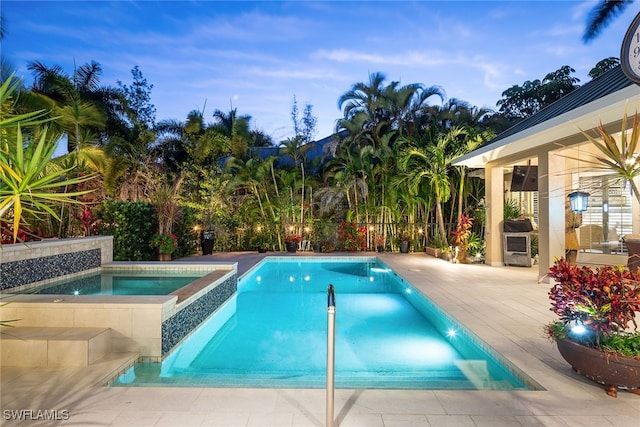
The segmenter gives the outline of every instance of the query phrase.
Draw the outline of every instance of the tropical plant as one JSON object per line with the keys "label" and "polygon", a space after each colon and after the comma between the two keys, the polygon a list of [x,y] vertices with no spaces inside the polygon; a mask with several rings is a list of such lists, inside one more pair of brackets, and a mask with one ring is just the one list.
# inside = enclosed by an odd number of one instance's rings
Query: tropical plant
{"label": "tropical plant", "polygon": [[[640,190],[636,184],[635,179],[640,176],[640,119],[637,111],[633,118],[633,123],[630,128],[628,127],[629,117],[625,114],[622,120],[620,142],[620,146],[613,135],[608,132],[601,123],[596,129],[597,137],[585,131],[581,131],[584,136],[598,149],[599,154],[592,155],[592,162],[600,169],[613,172],[630,186],[632,192],[636,199],[640,202]],[[629,129],[631,133],[629,136]]]}
{"label": "tropical plant", "polygon": [[468,244],[469,238],[471,234],[471,230],[473,222],[473,219],[468,216],[464,215],[460,215],[458,219],[456,230],[452,232],[454,239],[454,243],[457,249],[457,262],[465,262],[467,257],[468,249]]}
{"label": "tropical plant", "polygon": [[[25,219],[25,214],[38,218],[48,214],[59,220],[58,214],[54,211],[53,206],[62,203],[83,203],[76,198],[92,191],[68,191],[69,187],[94,179],[94,174],[80,175],[72,175],[76,168],[75,164],[62,170],[51,168],[51,160],[60,139],[59,135],[49,136],[47,128],[37,129],[35,125],[49,122],[42,111],[16,115],[12,114],[12,96],[19,84],[9,77],[0,87],[0,98],[3,115],[0,122],[0,221],[9,221],[8,216],[12,217],[14,242],[16,241],[21,222]],[[31,132],[26,140],[23,135],[23,125],[27,126]]]}
{"label": "tropical plant", "polygon": [[153,192],[150,196],[151,202],[156,209],[158,224],[158,234],[172,233],[172,228],[174,224],[180,217],[180,207],[178,201],[178,193],[183,179],[179,178],[172,185],[162,182],[155,187]]}
{"label": "tropical plant", "polygon": [[157,248],[161,254],[171,254],[177,249],[178,241],[177,235],[167,232],[163,232],[155,235],[152,240],[152,245]]}
{"label": "tropical plant", "polygon": [[145,261],[150,260],[153,252],[150,242],[156,230],[156,226],[154,222],[154,212],[152,206],[145,202],[137,202],[110,200],[104,200],[100,206],[96,215],[100,220],[97,230],[100,234],[113,236],[113,256],[115,261]]}
{"label": "tropical plant", "polygon": [[[638,331],[635,317],[640,311],[640,273],[630,271],[620,266],[606,266],[598,267],[594,270],[589,267],[572,265],[561,257],[551,267],[547,276],[555,280],[549,292],[551,303],[551,309],[560,319],[546,326],[548,337],[555,339],[569,339],[589,347],[604,350],[603,346],[605,342],[610,342],[611,337],[629,337],[629,326],[633,324],[633,330]],[[633,355],[640,358],[640,352]]]}
{"label": "tropical plant", "polygon": [[286,235],[284,240],[286,244],[287,243],[300,243],[302,240],[302,236],[297,234],[289,234],[287,235]]}
{"label": "tropical plant", "polygon": [[366,227],[361,227],[354,223],[342,221],[340,224],[338,231],[338,238],[339,244],[343,250],[348,251],[366,250],[367,246],[367,231]]}

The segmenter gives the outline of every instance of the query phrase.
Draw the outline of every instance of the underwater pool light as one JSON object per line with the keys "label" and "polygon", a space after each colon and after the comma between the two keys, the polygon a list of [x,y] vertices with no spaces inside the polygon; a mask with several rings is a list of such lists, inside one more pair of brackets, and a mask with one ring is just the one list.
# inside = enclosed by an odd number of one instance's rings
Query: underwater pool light
{"label": "underwater pool light", "polygon": [[450,328],[447,332],[447,336],[450,338],[454,338],[457,334],[456,330],[452,328]]}

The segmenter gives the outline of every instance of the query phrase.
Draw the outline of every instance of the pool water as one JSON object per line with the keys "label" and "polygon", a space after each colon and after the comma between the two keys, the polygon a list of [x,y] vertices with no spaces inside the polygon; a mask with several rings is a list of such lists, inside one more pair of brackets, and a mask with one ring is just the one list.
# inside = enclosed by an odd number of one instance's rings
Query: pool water
{"label": "pool water", "polygon": [[114,385],[162,385],[236,387],[324,387],[326,382],[327,323],[327,286],[333,283],[336,293],[335,336],[335,386],[341,388],[482,389],[529,389],[521,377],[510,370],[451,319],[392,271],[374,258],[328,261],[324,258],[297,260],[283,257],[264,261],[239,280],[237,295],[167,357],[162,363],[140,363],[116,380]]}
{"label": "pool water", "polygon": [[203,276],[203,272],[197,272],[193,274],[186,273],[182,271],[178,273],[174,272],[151,273],[145,272],[135,272],[124,270],[110,270],[83,277],[47,285],[41,287],[29,289],[27,293],[67,295],[167,295]]}

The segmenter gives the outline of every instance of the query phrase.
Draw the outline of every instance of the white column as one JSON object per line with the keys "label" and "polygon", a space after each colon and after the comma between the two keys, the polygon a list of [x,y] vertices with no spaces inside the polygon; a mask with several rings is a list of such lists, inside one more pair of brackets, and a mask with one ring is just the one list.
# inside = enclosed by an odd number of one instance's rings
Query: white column
{"label": "white column", "polygon": [[554,262],[554,258],[564,256],[565,250],[565,185],[568,173],[565,169],[565,158],[553,152],[540,153],[538,160],[539,219],[539,276],[541,277],[547,274]]}
{"label": "white column", "polygon": [[486,264],[493,266],[499,266],[503,264],[502,235],[502,230],[504,207],[504,174],[503,167],[487,165],[485,168],[485,187],[486,225],[486,255],[485,260]]}

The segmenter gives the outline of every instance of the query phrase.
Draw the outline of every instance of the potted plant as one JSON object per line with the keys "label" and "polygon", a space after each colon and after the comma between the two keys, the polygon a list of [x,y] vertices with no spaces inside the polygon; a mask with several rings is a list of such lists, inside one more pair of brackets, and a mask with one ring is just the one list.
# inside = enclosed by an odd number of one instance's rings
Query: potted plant
{"label": "potted plant", "polygon": [[375,244],[377,252],[381,253],[384,252],[385,244],[386,240],[383,234],[380,234],[375,237]]}
{"label": "potted plant", "polygon": [[399,249],[401,253],[408,253],[410,248],[410,236],[408,231],[404,230],[403,231],[402,230],[398,236],[399,248]]}
{"label": "potted plant", "polygon": [[326,253],[331,253],[335,251],[335,247],[333,243],[329,240],[322,240],[321,243],[321,252]]}
{"label": "potted plant", "polygon": [[560,318],[545,327],[547,335],[556,342],[560,353],[576,372],[607,387],[607,394],[616,397],[618,387],[624,387],[636,393],[640,393],[640,334],[634,317],[640,314],[640,274],[618,266],[605,266],[594,269],[584,266],[580,267],[570,264],[563,257],[554,263],[547,275],[556,281],[549,291],[551,310]]}
{"label": "potted plant", "polygon": [[177,236],[172,233],[163,232],[155,235],[152,240],[152,243],[154,247],[158,248],[159,256],[159,261],[167,261],[171,260],[171,256],[177,247]]}
{"label": "potted plant", "polygon": [[285,236],[285,245],[287,252],[295,253],[297,250],[298,245],[301,241],[302,240],[302,236],[297,234],[290,234]]}

